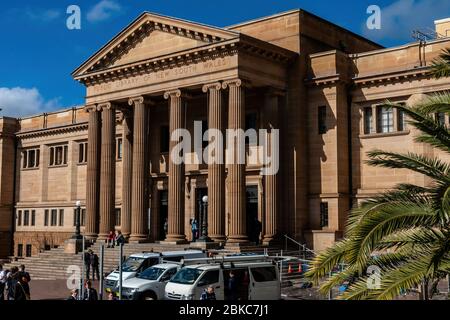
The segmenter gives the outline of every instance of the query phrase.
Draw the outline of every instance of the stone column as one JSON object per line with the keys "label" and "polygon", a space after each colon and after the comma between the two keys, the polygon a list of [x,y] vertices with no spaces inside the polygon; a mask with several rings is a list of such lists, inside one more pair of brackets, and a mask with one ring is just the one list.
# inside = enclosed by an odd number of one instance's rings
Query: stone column
{"label": "stone column", "polygon": [[122,145],[123,149],[122,162],[123,171],[122,176],[122,200],[121,223],[121,231],[125,238],[129,238],[131,231],[132,196],[132,180],[133,146],[132,112],[129,110],[123,110],[123,126]]}
{"label": "stone column", "polygon": [[227,81],[223,83],[223,89],[229,88],[228,125],[228,129],[233,130],[242,130],[242,134],[238,134],[238,138],[227,142],[232,145],[227,145],[228,152],[233,152],[233,157],[227,156],[228,176],[228,191],[227,195],[230,218],[230,227],[228,239],[228,243],[246,243],[248,240],[246,225],[246,193],[245,172],[246,168],[245,161],[245,155],[239,154],[239,149],[242,149],[242,143],[245,151],[245,139],[243,135],[245,128],[245,96],[242,82],[239,78],[235,80]]}
{"label": "stone column", "polygon": [[100,178],[100,212],[99,235],[99,240],[106,240],[109,233],[114,227],[115,196],[115,177],[116,159],[115,148],[116,144],[115,133],[116,118],[115,107],[110,103],[105,103],[98,106],[98,110],[102,112],[102,125],[101,132],[102,136],[101,151]]}
{"label": "stone column", "polygon": [[[265,181],[264,189],[265,187],[265,214],[264,233],[263,244],[270,244],[277,240],[279,229],[279,183],[278,172],[267,172],[264,177]],[[263,154],[266,154],[279,164],[279,148],[272,150],[271,146],[274,138],[273,130],[279,128],[278,118],[279,106],[279,97],[281,93],[271,89],[265,94],[264,105],[264,126],[267,131],[266,142],[267,151]],[[274,153],[278,151],[278,155]]]}
{"label": "stone column", "polygon": [[[221,242],[226,239],[225,232],[225,175],[224,152],[224,142],[222,138],[222,141],[210,141],[210,143],[215,143],[215,154],[208,154],[208,232],[211,239],[216,242]],[[224,110],[222,104],[221,87],[221,83],[217,82],[203,86],[203,92],[208,93],[208,124],[209,130],[216,130],[220,137],[223,137],[224,129]]]}
{"label": "stone column", "polygon": [[98,226],[99,192],[99,181],[100,161],[99,163],[100,139],[101,135],[100,130],[101,127],[100,122],[100,114],[97,110],[97,105],[86,106],[85,110],[89,113],[88,134],[87,168],[86,189],[86,218],[84,235],[89,240],[95,240],[98,235]]}
{"label": "stone column", "polygon": [[147,156],[148,150],[147,113],[146,102],[143,97],[137,97],[129,99],[129,104],[134,106],[133,141],[132,185],[132,196],[131,231],[130,242],[144,242],[148,241],[147,219],[148,215],[148,193],[147,186],[149,175]]}
{"label": "stone column", "polygon": [[[180,140],[181,136],[177,135],[175,139],[170,141],[169,168],[169,174],[168,195],[169,199],[168,208],[168,234],[166,240],[168,242],[182,243],[186,242],[186,238],[184,228],[184,218],[185,184],[184,186],[185,179],[184,175],[185,173],[184,160],[180,163],[176,163],[172,152]],[[170,130],[171,136],[178,129],[183,129],[185,126],[185,111],[182,103],[181,92],[180,90],[173,90],[165,93],[163,98],[169,99],[170,125]]]}

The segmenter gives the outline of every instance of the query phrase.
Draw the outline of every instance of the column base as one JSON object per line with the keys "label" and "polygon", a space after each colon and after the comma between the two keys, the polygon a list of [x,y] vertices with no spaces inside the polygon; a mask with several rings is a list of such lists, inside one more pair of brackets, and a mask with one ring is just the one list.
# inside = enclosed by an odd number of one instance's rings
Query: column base
{"label": "column base", "polygon": [[190,244],[190,248],[200,249],[204,250],[211,249],[220,249],[220,243],[214,242],[191,242]]}
{"label": "column base", "polygon": [[225,243],[226,241],[226,236],[224,235],[212,235],[209,237],[213,240],[212,241],[219,243]]}
{"label": "column base", "polygon": [[147,235],[135,235],[131,234],[128,240],[129,243],[149,243],[149,239]]}
{"label": "column base", "polygon": [[237,236],[229,236],[228,241],[227,239],[227,244],[236,244],[234,243],[241,244],[250,243],[248,237],[245,235],[239,235]]}
{"label": "column base", "polygon": [[162,240],[162,243],[171,244],[185,244],[189,243],[187,240],[185,235],[179,235],[169,234],[163,242]]}

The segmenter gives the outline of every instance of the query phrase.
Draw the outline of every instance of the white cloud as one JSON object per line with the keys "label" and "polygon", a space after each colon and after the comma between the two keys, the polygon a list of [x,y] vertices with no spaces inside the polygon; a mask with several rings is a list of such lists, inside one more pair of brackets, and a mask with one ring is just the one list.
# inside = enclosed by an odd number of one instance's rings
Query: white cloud
{"label": "white cloud", "polygon": [[39,91],[35,88],[28,89],[19,87],[11,88],[0,87],[0,107],[2,110],[0,113],[1,116],[20,117],[37,114],[56,109],[59,105],[59,98],[46,101],[42,96]]}
{"label": "white cloud", "polygon": [[27,8],[25,12],[26,16],[31,19],[46,22],[52,21],[61,17],[61,11],[54,9],[39,10],[35,9]]}
{"label": "white cloud", "polygon": [[381,30],[369,30],[364,23],[363,34],[368,37],[375,40],[381,40],[390,39],[406,41],[412,41],[411,35],[413,30],[420,30],[427,31],[434,30],[434,20],[450,17],[450,1],[434,0],[398,0],[393,3],[381,9]]}
{"label": "white cloud", "polygon": [[87,20],[90,22],[97,22],[101,21],[106,20],[111,17],[114,13],[119,11],[122,9],[119,3],[118,3],[114,0],[102,0],[94,6],[87,14]]}

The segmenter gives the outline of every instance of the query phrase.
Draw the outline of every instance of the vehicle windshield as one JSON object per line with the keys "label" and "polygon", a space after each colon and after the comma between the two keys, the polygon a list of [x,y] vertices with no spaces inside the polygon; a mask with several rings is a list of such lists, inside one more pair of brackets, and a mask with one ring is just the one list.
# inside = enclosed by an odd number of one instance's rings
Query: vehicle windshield
{"label": "vehicle windshield", "polygon": [[140,267],[144,261],[145,260],[144,258],[130,257],[123,263],[122,267],[122,271],[125,272],[136,272]]}
{"label": "vehicle windshield", "polygon": [[156,280],[164,273],[165,269],[153,267],[149,267],[151,268],[148,268],[140,274],[139,274],[138,278],[149,280]]}
{"label": "vehicle windshield", "polygon": [[204,271],[200,270],[191,268],[186,268],[182,269],[178,272],[175,275],[175,276],[169,281],[173,283],[184,284],[193,284],[198,278],[202,273]]}

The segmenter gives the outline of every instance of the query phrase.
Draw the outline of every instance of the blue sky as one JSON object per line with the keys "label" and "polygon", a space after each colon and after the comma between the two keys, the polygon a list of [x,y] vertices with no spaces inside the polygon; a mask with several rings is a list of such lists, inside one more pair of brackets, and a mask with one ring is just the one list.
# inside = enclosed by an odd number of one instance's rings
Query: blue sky
{"label": "blue sky", "polygon": [[[195,0],[57,0],[28,1],[23,0],[7,2],[3,0],[0,5],[0,34],[1,38],[0,63],[0,106],[4,109],[0,115],[21,116],[83,104],[85,89],[71,78],[71,72],[124,27],[145,10],[217,26],[224,26],[296,8],[304,9],[380,43],[385,46],[393,46],[413,41],[410,34],[413,29],[433,28],[433,20],[450,17],[450,1],[446,0],[314,0],[229,0],[225,1]],[[68,5],[79,5],[82,15],[81,30],[67,30],[66,20],[69,16],[66,12]],[[381,29],[369,31],[365,26],[368,15],[366,11],[369,5],[378,5],[381,9]]]}

